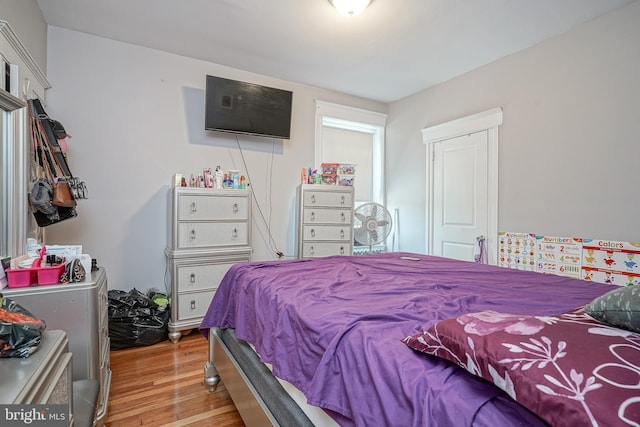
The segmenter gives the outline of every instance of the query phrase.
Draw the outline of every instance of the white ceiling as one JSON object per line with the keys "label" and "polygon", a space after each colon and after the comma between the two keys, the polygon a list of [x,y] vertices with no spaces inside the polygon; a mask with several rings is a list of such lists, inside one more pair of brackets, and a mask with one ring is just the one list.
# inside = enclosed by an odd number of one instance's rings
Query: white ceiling
{"label": "white ceiling", "polygon": [[331,89],[384,102],[394,101],[533,45],[635,0],[375,0],[360,16],[346,17],[338,14],[327,0],[36,0],[48,24],[173,53],[282,79]]}

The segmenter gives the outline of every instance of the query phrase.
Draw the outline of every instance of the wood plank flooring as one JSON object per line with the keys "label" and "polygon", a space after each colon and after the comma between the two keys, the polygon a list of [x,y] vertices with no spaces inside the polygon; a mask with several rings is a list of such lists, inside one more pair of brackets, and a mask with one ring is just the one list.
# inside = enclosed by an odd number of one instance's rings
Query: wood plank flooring
{"label": "wood plank flooring", "polygon": [[199,331],[195,330],[174,344],[168,340],[151,346],[125,349],[110,352],[110,362],[112,373],[111,388],[105,425],[109,427],[154,426],[180,427],[187,426],[245,427],[223,384],[219,383],[217,391],[211,394],[205,387],[203,381],[204,367],[208,354],[208,343]]}

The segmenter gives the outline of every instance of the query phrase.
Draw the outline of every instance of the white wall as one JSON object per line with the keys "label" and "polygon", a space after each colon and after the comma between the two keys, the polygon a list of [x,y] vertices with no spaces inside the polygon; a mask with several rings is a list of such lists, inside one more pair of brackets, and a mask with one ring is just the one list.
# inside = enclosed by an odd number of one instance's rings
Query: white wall
{"label": "white wall", "polygon": [[47,26],[36,0],[0,0],[0,20],[7,21],[26,49],[43,72],[46,70],[47,44]]}
{"label": "white wall", "polygon": [[[424,252],[425,190],[425,150],[419,129],[498,106],[504,108],[504,124],[500,129],[500,202],[499,229],[555,235],[640,241],[636,218],[638,209],[640,109],[640,55],[638,49],[640,38],[640,2],[635,2],[568,33],[390,105],[387,120],[387,207],[400,209],[400,250]],[[53,27],[49,29],[48,77],[53,86],[48,93],[48,113],[62,121],[72,135],[69,157],[73,172],[87,181],[91,199],[79,203],[79,218],[46,228],[48,243],[80,243],[109,270],[110,288],[164,287],[164,247],[166,243],[166,193],[172,173],[188,173],[219,164],[225,169],[243,166],[234,138],[203,131],[204,75],[213,74],[294,90],[293,138],[281,143],[240,136],[259,204],[271,224],[272,234],[279,249],[289,255],[294,254],[294,194],[301,167],[313,163],[314,98],[384,112],[382,104],[173,55]],[[46,49],[46,38],[26,32],[28,21],[41,31],[41,15],[33,13],[34,0],[0,0],[0,16],[8,20],[39,64],[47,63],[38,52]],[[273,259],[260,218],[255,217],[253,235],[256,259]]]}
{"label": "white wall", "polygon": [[204,95],[205,75],[210,74],[282,88],[294,91],[292,138],[287,141],[238,136],[258,203],[253,208],[254,218],[253,236],[254,260],[276,259],[275,250],[269,242],[268,233],[257,207],[262,211],[278,250],[289,256],[295,255],[295,188],[299,182],[301,167],[312,166],[314,159],[314,140],[315,98],[385,113],[386,105],[312,87],[274,79],[218,65],[55,27],[49,27],[48,76],[52,86],[47,95],[49,115],[60,120],[72,136],[68,156],[72,172],[87,182],[90,199],[78,202],[79,217],[47,228],[47,243],[82,243],[86,252],[107,268],[110,289],[164,288],[167,232],[167,192],[173,173],[197,173],[206,167],[246,170],[234,136],[205,132],[204,127]]}
{"label": "white wall", "polygon": [[387,204],[390,209],[398,208],[400,215],[400,250],[425,251],[425,148],[421,140],[421,129],[495,107],[503,107],[504,122],[499,131],[499,230],[558,236],[640,241],[638,214],[640,209],[640,26],[640,1],[629,5],[555,38],[390,105],[388,114],[387,143]]}

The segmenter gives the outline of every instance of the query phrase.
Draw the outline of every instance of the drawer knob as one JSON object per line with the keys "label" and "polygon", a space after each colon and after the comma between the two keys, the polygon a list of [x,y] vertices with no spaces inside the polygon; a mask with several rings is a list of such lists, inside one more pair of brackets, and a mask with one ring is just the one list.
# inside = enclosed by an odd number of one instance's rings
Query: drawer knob
{"label": "drawer knob", "polygon": [[315,251],[314,246],[311,246],[310,249],[310,254],[313,255],[315,254]]}
{"label": "drawer knob", "polygon": [[316,235],[315,231],[313,228],[310,233],[311,235],[311,237],[315,237]]}
{"label": "drawer knob", "polygon": [[341,197],[341,204],[343,204],[344,206],[345,202],[345,197],[343,194]]}
{"label": "drawer knob", "polygon": [[343,255],[345,254],[345,251],[343,246],[341,246],[340,249],[340,254]]}
{"label": "drawer knob", "polygon": [[345,235],[344,231],[342,228],[340,231],[340,238],[343,239],[344,239]]}
{"label": "drawer knob", "polygon": [[233,208],[233,213],[236,214],[239,212],[239,207],[237,203],[234,203]]}
{"label": "drawer knob", "polygon": [[190,240],[195,240],[196,238],[196,233],[195,229],[192,229],[190,232]]}
{"label": "drawer knob", "polygon": [[346,217],[343,211],[341,214],[341,221],[344,222],[346,221]]}
{"label": "drawer knob", "polygon": [[315,221],[315,212],[311,212],[311,213],[310,217],[311,221]]}
{"label": "drawer knob", "polygon": [[190,305],[192,310],[195,310],[196,306],[196,302],[195,300],[191,300]]}
{"label": "drawer knob", "polygon": [[190,206],[191,213],[193,213],[197,212],[197,206],[195,202],[192,202]]}
{"label": "drawer knob", "polygon": [[190,281],[192,284],[196,282],[196,277],[195,273],[191,273],[190,277]]}
{"label": "drawer knob", "polygon": [[236,228],[234,228],[232,234],[232,236],[234,239],[238,237],[238,233]]}
{"label": "drawer knob", "polygon": [[316,199],[315,195],[312,195],[311,198],[311,203],[316,203]]}

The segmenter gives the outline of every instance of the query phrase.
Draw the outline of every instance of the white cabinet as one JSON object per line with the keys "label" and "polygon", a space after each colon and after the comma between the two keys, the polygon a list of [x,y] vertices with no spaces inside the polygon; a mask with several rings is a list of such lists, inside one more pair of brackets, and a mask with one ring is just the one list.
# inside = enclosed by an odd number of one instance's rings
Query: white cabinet
{"label": "white cabinet", "polygon": [[341,186],[317,185],[302,184],[298,187],[297,196],[298,211],[297,244],[297,254],[299,258],[319,257],[333,255],[351,255],[353,250],[353,187]]}
{"label": "white cabinet", "polygon": [[231,266],[236,263],[249,261],[251,253],[251,203],[249,190],[244,190],[174,187],[169,190],[169,229],[168,246],[166,251],[170,273],[172,300],[169,327],[169,339],[175,343],[180,339],[183,331],[198,327],[221,280]]}

